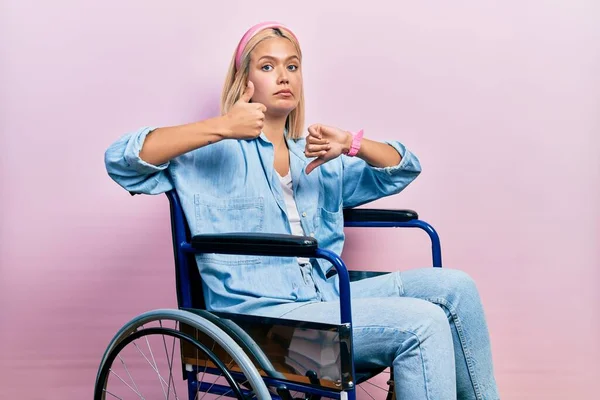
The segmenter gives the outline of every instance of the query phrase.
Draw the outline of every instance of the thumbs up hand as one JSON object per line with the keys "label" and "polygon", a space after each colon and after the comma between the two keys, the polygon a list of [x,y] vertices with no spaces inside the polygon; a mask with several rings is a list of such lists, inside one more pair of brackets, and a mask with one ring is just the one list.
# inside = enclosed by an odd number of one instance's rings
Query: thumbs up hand
{"label": "thumbs up hand", "polygon": [[306,157],[317,157],[306,166],[306,174],[308,174],[321,165],[343,154],[347,153],[352,142],[352,134],[346,131],[340,129],[319,124],[313,124],[308,129],[309,134],[306,139],[305,153]]}
{"label": "thumbs up hand", "polygon": [[266,108],[263,104],[257,103],[249,103],[254,93],[254,87],[253,82],[249,81],[245,90],[238,101],[234,104],[225,116],[228,122],[230,133],[227,138],[238,139],[253,139],[259,136],[262,130],[264,123]]}

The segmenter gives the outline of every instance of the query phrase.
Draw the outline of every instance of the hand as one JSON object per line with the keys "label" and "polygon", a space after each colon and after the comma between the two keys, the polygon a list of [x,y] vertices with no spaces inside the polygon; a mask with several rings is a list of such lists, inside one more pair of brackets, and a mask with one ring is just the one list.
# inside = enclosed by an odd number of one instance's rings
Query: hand
{"label": "hand", "polygon": [[342,154],[346,154],[349,150],[352,142],[352,134],[346,131],[340,129],[319,124],[313,124],[308,129],[309,134],[306,139],[305,154],[308,157],[318,157],[306,166],[307,175],[319,166],[331,160],[336,158]]}
{"label": "hand", "polygon": [[257,103],[249,103],[254,93],[254,86],[252,82],[248,81],[247,87],[239,99],[231,108],[225,116],[229,129],[229,133],[226,138],[237,139],[253,139],[259,136],[264,125],[266,108],[263,104]]}

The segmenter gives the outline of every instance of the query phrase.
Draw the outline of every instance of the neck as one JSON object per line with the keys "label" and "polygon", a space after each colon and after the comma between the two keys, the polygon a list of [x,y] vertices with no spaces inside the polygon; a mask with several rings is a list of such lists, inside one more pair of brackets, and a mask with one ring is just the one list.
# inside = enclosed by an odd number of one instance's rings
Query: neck
{"label": "neck", "polygon": [[284,132],[285,128],[285,124],[287,116],[271,118],[267,117],[264,122],[263,131],[265,135],[273,145],[276,149],[285,142]]}

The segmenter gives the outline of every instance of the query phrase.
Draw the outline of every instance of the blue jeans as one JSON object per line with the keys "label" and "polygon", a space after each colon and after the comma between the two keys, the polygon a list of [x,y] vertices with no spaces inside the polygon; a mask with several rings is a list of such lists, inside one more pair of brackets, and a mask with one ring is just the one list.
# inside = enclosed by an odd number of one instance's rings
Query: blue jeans
{"label": "blue jeans", "polygon": [[[397,399],[421,400],[480,399],[495,400],[499,397],[493,371],[489,335],[480,298],[473,280],[466,274],[457,270],[434,268],[428,268],[393,273],[353,282],[351,288],[355,364],[357,369],[393,366]],[[338,302],[311,302],[279,317],[328,323],[340,320]],[[305,265],[302,272],[309,284],[312,271]]]}

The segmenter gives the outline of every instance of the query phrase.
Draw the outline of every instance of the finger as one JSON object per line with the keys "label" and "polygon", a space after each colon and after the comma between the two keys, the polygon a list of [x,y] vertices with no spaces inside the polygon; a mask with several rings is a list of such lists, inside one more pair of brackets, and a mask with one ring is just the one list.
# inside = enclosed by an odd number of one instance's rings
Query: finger
{"label": "finger", "polygon": [[322,150],[313,152],[306,149],[304,153],[307,158],[320,157],[326,156],[327,152],[326,150]]}
{"label": "finger", "polygon": [[322,144],[318,145],[308,145],[306,146],[306,150],[312,153],[324,151],[327,151],[331,149],[331,145],[327,144]]}
{"label": "finger", "polygon": [[310,135],[311,135],[319,139],[322,139],[322,136],[320,132],[320,125],[316,124],[309,126],[308,130]]}
{"label": "finger", "polygon": [[316,168],[326,162],[324,161],[326,160],[322,159],[319,158],[314,160],[306,166],[306,172],[307,176],[309,174]]}
{"label": "finger", "polygon": [[250,81],[249,80],[245,89],[240,98],[241,101],[248,103],[251,99],[254,93],[254,86],[252,82]]}
{"label": "finger", "polygon": [[328,139],[320,139],[314,136],[310,135],[306,137],[307,144],[315,144],[317,145],[328,144],[330,143]]}
{"label": "finger", "polygon": [[319,128],[319,133],[321,136],[324,135],[330,135],[334,132],[332,132],[332,128],[328,126],[322,125],[320,125]]}
{"label": "finger", "polygon": [[268,110],[267,109],[265,105],[261,103],[252,103],[256,105],[258,110],[264,113]]}

